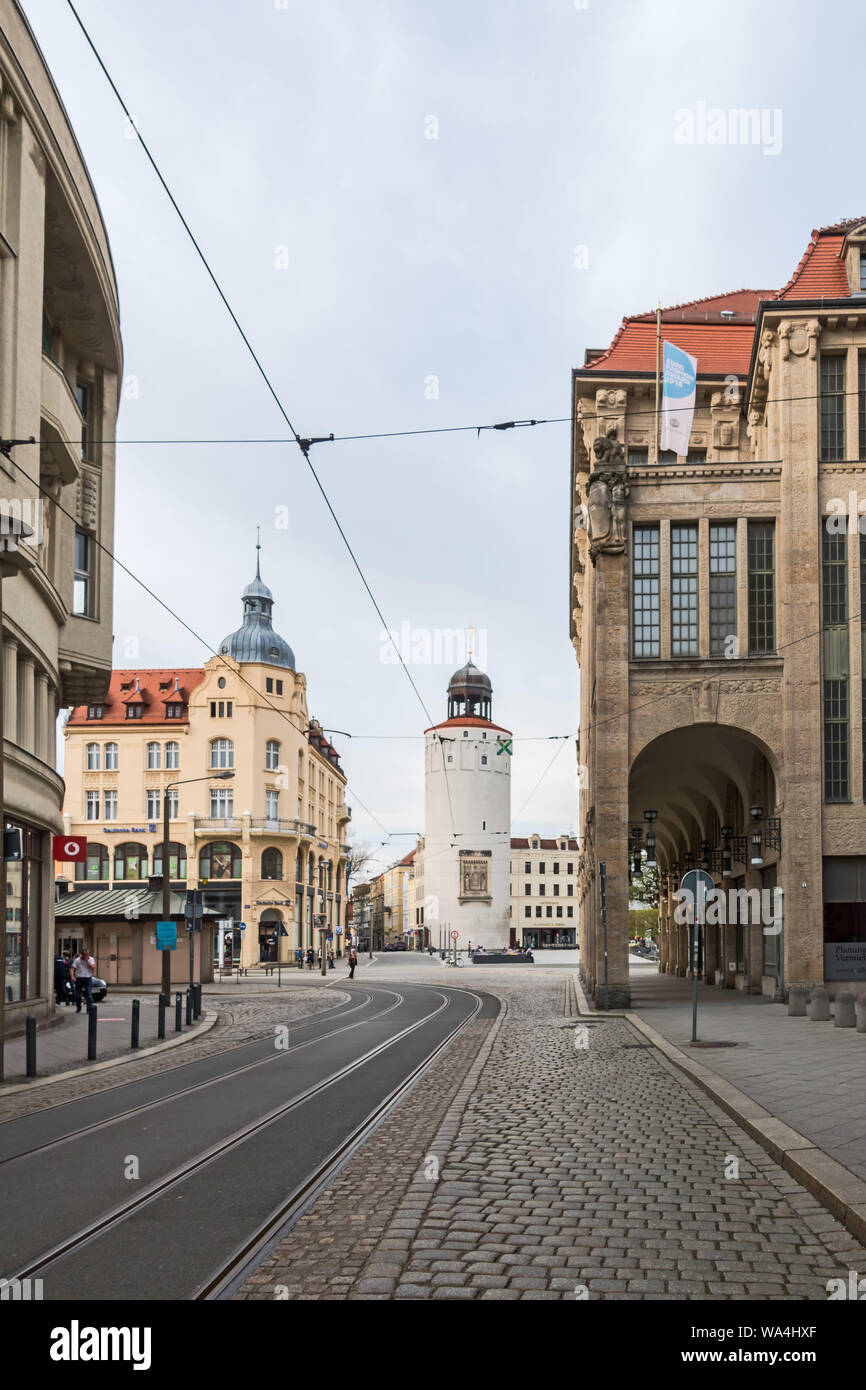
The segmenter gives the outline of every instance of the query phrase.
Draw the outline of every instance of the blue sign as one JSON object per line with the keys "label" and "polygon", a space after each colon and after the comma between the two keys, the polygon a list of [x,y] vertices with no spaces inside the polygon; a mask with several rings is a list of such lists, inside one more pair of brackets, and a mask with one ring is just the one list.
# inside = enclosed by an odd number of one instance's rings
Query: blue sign
{"label": "blue sign", "polygon": [[158,950],[172,950],[176,948],[177,942],[177,929],[174,921],[158,921],[156,925],[156,945]]}

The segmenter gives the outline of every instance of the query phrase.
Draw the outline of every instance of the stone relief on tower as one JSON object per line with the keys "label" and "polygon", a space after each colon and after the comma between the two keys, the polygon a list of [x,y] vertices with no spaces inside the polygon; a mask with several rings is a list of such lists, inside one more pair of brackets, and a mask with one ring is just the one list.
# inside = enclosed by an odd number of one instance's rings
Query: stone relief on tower
{"label": "stone relief on tower", "polygon": [[599,435],[594,442],[592,466],[588,481],[586,505],[581,510],[589,540],[589,554],[594,563],[598,552],[621,553],[626,550],[626,502],[629,492],[625,451],[617,436],[616,427],[611,427],[605,435]]}

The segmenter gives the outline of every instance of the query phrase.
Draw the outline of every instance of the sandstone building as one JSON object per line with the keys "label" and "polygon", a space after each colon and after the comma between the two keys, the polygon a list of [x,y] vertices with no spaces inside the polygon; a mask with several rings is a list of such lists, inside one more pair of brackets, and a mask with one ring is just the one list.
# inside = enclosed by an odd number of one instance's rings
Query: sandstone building
{"label": "sandstone building", "polygon": [[603,972],[601,865],[605,866],[610,1005],[628,1002],[628,877],[630,862],[653,835],[660,872],[660,969],[684,975],[688,966],[688,928],[674,919],[672,894],[686,868],[705,866],[724,889],[758,889],[783,906],[776,927],[757,916],[709,925],[699,966],[702,977],[721,986],[776,993],[797,982],[866,989],[866,861],[863,594],[866,590],[866,546],[858,518],[866,507],[866,221],[856,219],[816,230],[792,276],[780,290],[740,290],[663,310],[661,336],[698,359],[696,408],[688,456],[657,456],[655,421],[656,314],[627,317],[607,350],[589,350],[573,377],[571,632],[581,670],[580,736],[582,847],[579,881],[583,974],[598,998]]}

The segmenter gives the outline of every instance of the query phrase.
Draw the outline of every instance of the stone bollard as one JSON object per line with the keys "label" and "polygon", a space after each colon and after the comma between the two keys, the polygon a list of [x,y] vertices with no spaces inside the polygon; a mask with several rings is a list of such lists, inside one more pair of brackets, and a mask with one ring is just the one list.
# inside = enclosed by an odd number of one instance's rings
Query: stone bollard
{"label": "stone bollard", "polygon": [[829,1021],[831,1016],[830,1009],[829,992],[825,987],[819,986],[813,990],[811,999],[809,1016],[812,1021]]}
{"label": "stone bollard", "polygon": [[852,992],[842,991],[836,994],[835,1005],[834,1027],[838,1028],[849,1027],[855,1027],[856,1020],[855,1015],[855,997]]}
{"label": "stone bollard", "polygon": [[857,1020],[856,1025],[857,1032],[866,1034],[866,993],[862,993],[857,996],[855,1008]]}
{"label": "stone bollard", "polygon": [[807,987],[803,984],[792,984],[789,991],[788,1006],[788,1016],[807,1016]]}

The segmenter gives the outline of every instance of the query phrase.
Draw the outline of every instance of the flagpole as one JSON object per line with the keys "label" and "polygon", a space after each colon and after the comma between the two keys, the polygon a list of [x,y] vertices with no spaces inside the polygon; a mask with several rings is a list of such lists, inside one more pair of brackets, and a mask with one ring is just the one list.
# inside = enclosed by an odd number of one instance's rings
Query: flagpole
{"label": "flagpole", "polygon": [[659,462],[660,399],[661,355],[661,304],[659,299],[656,312],[657,331],[656,375],[655,392],[655,464]]}

